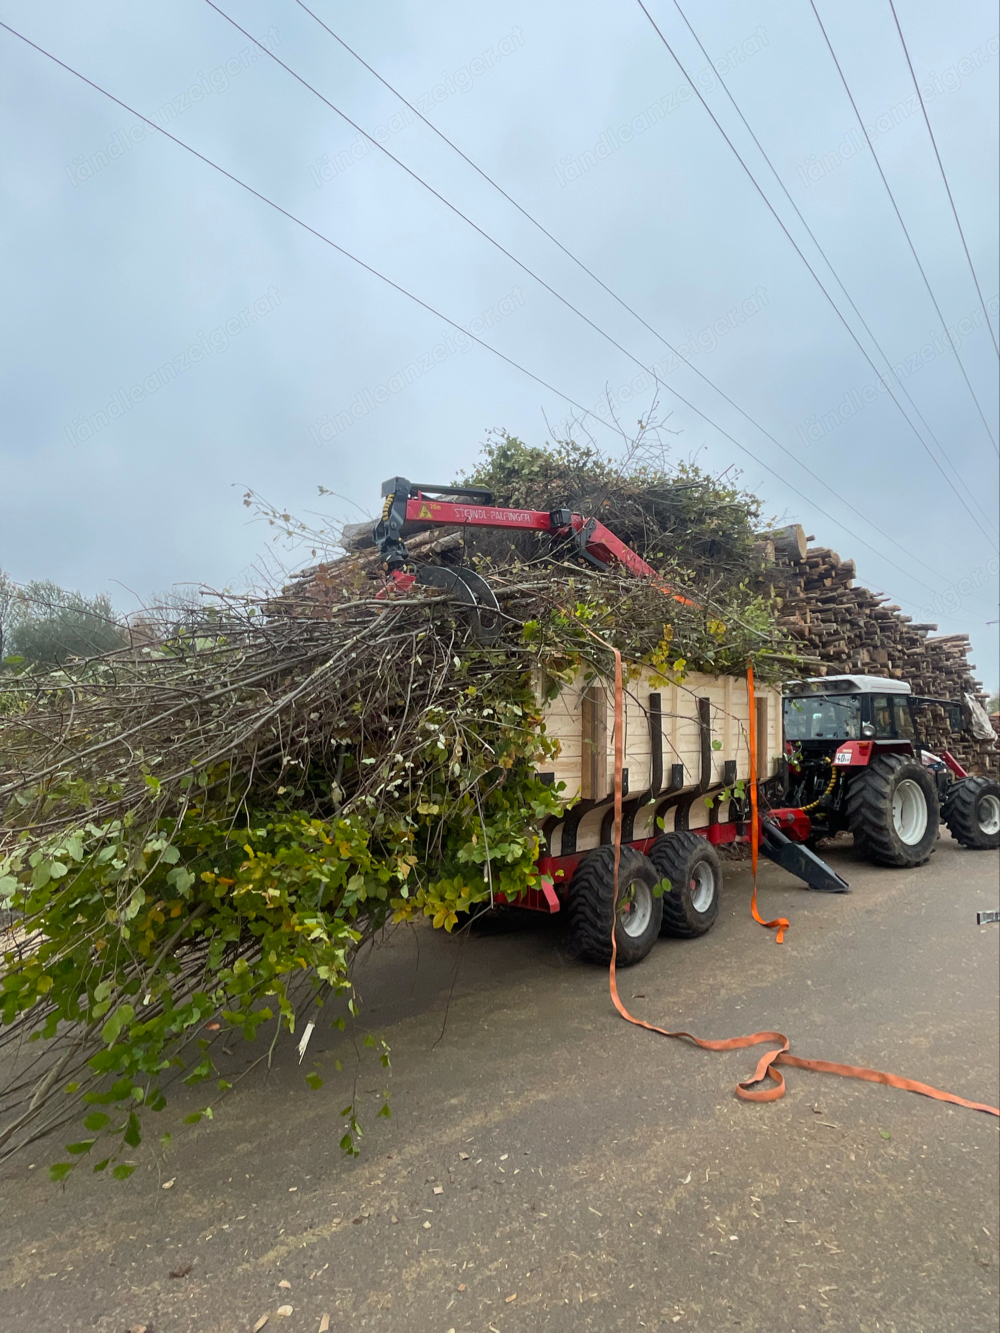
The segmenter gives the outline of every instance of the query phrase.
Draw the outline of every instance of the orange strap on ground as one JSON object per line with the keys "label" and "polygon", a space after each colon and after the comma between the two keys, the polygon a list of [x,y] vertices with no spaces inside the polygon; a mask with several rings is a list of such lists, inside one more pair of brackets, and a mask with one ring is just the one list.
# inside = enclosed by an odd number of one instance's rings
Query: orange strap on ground
{"label": "orange strap on ground", "polygon": [[[736,1093],[743,1100],[758,1102],[776,1101],[785,1094],[784,1077],[774,1066],[781,1064],[873,1082],[917,1093],[941,1101],[1000,1117],[1000,1108],[974,1102],[916,1081],[868,1068],[801,1058],[790,1053],[788,1037],[778,1031],[763,1031],[744,1036],[714,1041],[700,1038],[688,1032],[667,1030],[630,1015],[620,998],[616,980],[616,933],[622,822],[622,783],[624,716],[622,663],[620,651],[613,649],[615,657],[614,844],[614,893],[612,919],[612,952],[609,977],[611,999],[619,1014],[633,1025],[669,1038],[684,1039],[705,1050],[722,1051],[747,1048],[767,1042],[776,1042],[780,1045],[762,1056],[752,1077],[737,1084]],[[753,703],[752,667],[747,667],[750,703],[752,834],[756,894],[756,842],[757,834],[755,717]],[[767,926],[787,927],[787,921],[763,922],[754,907],[754,918]],[[769,1079],[774,1086],[757,1087]]]}
{"label": "orange strap on ground", "polygon": [[777,930],[776,943],[784,942],[784,932],[789,926],[788,919],[781,917],[768,921],[762,919],[757,906],[759,843],[758,778],[755,695],[753,665],[748,661],[747,666],[748,707],[748,735],[750,771],[751,827],[751,852],[753,883],[751,910],[754,920],[766,928]]}

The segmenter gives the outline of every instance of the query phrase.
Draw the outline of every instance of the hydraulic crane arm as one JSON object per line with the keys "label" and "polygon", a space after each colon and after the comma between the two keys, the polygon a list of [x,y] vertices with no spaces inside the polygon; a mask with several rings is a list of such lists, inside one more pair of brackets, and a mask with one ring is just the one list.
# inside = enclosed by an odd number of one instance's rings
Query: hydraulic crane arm
{"label": "hydraulic crane arm", "polygon": [[[411,483],[406,478],[394,477],[383,483],[382,493],[385,500],[382,517],[372,534],[390,576],[403,569],[408,557],[402,535],[404,525],[461,525],[549,533],[554,539],[570,541],[580,556],[597,569],[607,569],[617,562],[639,577],[659,579],[655,570],[595,518],[585,519],[565,508],[546,512],[494,506],[492,494],[484,489]],[[431,499],[430,495],[456,497],[452,499]]]}

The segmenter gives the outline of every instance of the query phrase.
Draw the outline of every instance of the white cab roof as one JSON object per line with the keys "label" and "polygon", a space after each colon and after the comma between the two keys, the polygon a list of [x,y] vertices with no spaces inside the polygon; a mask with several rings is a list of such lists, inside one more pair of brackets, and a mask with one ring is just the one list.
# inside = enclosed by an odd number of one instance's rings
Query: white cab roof
{"label": "white cab roof", "polygon": [[811,678],[801,682],[793,682],[786,685],[786,693],[801,693],[812,694],[829,693],[833,694],[860,693],[909,695],[911,691],[909,683],[897,679],[857,674],[847,674]]}

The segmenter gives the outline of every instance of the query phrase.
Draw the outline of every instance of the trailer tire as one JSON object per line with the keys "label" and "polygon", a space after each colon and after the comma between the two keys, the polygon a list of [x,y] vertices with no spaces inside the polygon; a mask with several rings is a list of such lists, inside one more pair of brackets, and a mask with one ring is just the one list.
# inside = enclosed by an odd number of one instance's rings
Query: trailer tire
{"label": "trailer tire", "polygon": [[953,838],[966,848],[974,850],[995,849],[1000,846],[1000,782],[984,777],[967,777],[950,784],[942,811],[942,818]]}
{"label": "trailer tire", "polygon": [[662,894],[662,921],[660,933],[682,938],[694,938],[706,933],[714,924],[719,912],[722,877],[722,867],[714,847],[703,837],[691,832],[674,832],[656,838],[648,857],[657,871],[658,880],[670,880],[670,889]]}
{"label": "trailer tire", "polygon": [[904,868],[919,866],[929,859],[938,836],[940,809],[936,786],[929,772],[911,756],[895,754],[879,754],[851,781],[847,802],[848,823],[859,853],[873,863],[889,867]]}
{"label": "trailer tire", "polygon": [[[606,966],[611,962],[611,938],[614,897],[614,848],[603,844],[588,853],[574,874],[569,887],[567,910],[570,938],[576,956],[586,961]],[[615,926],[616,958],[617,966],[631,966],[641,961],[649,952],[659,935],[663,901],[653,892],[660,877],[650,861],[634,847],[621,846],[619,871],[619,910]]]}

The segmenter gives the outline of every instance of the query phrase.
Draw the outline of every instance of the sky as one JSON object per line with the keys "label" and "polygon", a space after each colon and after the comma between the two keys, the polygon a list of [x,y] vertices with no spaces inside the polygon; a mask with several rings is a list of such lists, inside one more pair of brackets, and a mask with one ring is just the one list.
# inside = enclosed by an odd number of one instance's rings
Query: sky
{"label": "sky", "polygon": [[[89,594],[108,592],[123,613],[179,583],[238,588],[261,577],[272,533],[241,502],[248,488],[295,515],[357,521],[376,514],[385,477],[444,482],[471,466],[494,427],[541,445],[575,415],[614,454],[656,398],[673,459],[739,471],[771,520],[800,523],[917,621],[972,635],[972,658],[988,689],[998,686],[998,363],[987,321],[998,330],[998,17],[985,0],[895,0],[982,295],[980,302],[887,0],[817,0],[817,8],[917,253],[915,258],[808,0],[647,0],[670,53],[638,3],[348,4],[309,0],[309,9],[613,292],[612,296],[387,89],[295,0],[180,0],[169,6],[3,0],[2,20],[132,108],[129,112],[2,29],[2,565],[18,580],[45,578]],[[234,182],[157,131],[158,125],[231,174]],[[921,267],[959,351],[949,348]]]}

